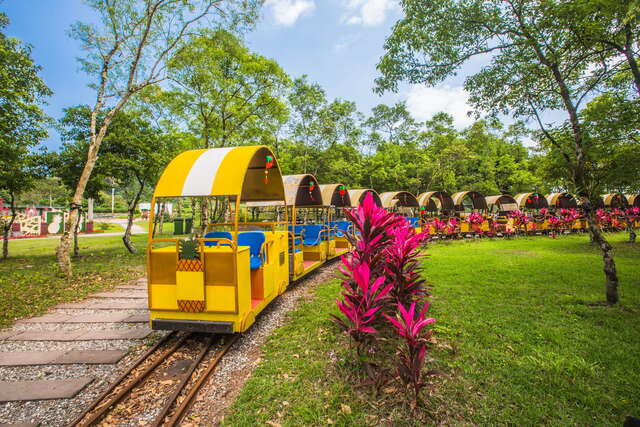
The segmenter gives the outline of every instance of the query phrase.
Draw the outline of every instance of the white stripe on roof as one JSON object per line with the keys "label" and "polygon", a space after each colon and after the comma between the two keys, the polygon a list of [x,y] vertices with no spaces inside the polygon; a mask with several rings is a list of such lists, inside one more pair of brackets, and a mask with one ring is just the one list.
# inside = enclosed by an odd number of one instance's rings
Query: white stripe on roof
{"label": "white stripe on roof", "polygon": [[227,154],[234,147],[222,148],[211,149],[202,153],[193,164],[190,171],[185,180],[182,191],[182,196],[202,196],[211,194],[213,185],[215,180],[218,169]]}

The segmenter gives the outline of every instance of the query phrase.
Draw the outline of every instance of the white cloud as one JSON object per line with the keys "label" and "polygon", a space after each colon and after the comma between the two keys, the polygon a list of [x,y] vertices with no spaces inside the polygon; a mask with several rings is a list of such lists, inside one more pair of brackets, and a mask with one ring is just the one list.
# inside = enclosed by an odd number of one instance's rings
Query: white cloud
{"label": "white cloud", "polygon": [[473,109],[468,105],[469,94],[461,87],[453,87],[446,85],[436,88],[427,87],[422,85],[411,85],[407,94],[406,102],[408,109],[415,118],[420,121],[424,121],[429,119],[435,114],[439,112],[445,112],[451,115],[454,120],[454,125],[458,128],[463,128],[469,126],[474,122],[474,118],[467,115]]}
{"label": "white cloud", "polygon": [[274,19],[279,25],[288,26],[293,26],[301,16],[311,14],[315,9],[315,4],[314,0],[265,0],[265,7],[269,8]]}
{"label": "white cloud", "polygon": [[334,52],[341,52],[346,50],[350,48],[354,44],[360,40],[362,35],[358,33],[354,34],[351,34],[341,37],[337,43],[333,47]]}
{"label": "white cloud", "polygon": [[388,12],[398,7],[397,0],[343,0],[344,7],[349,10],[349,13],[345,19],[345,22],[349,24],[369,26],[373,26],[378,25],[384,22]]}

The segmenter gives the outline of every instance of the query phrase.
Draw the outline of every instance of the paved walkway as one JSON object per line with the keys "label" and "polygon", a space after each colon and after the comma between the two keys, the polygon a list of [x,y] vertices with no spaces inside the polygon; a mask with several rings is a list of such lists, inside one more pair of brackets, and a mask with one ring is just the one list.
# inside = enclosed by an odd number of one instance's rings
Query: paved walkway
{"label": "paved walkway", "polygon": [[[98,292],[79,302],[57,305],[44,315],[20,320],[11,328],[0,330],[0,423],[64,424],[64,420],[73,412],[78,412],[88,400],[104,387],[133,356],[141,350],[142,340],[154,334],[148,326],[148,317],[146,279],[143,278],[106,292]],[[59,418],[48,419],[54,407],[53,412],[60,412]]]}

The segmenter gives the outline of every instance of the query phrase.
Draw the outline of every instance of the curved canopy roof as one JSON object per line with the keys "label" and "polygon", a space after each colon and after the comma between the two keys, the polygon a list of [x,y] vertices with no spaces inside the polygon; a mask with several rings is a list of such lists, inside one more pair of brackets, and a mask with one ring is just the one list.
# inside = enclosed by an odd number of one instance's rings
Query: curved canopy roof
{"label": "curved canopy roof", "polygon": [[373,197],[374,201],[378,207],[382,206],[380,198],[378,194],[375,190],[371,189],[354,189],[348,190],[349,198],[350,196],[351,207],[357,207],[364,199],[367,193],[371,193]]}
{"label": "curved canopy roof", "polygon": [[462,191],[464,192],[459,192],[452,195],[452,199],[456,209],[460,210],[464,210],[464,199],[468,197],[471,201],[471,205],[473,209],[479,209],[477,210],[487,209],[487,204],[485,198],[481,193],[474,191]]}
{"label": "curved canopy roof", "polygon": [[309,174],[298,174],[296,175],[291,175],[283,176],[282,179],[284,186],[286,204],[291,206],[302,207],[320,207],[324,205],[320,188],[314,176]]}
{"label": "curved canopy roof", "polygon": [[402,207],[420,207],[417,198],[412,194],[406,191],[396,191],[394,192],[385,192],[380,194],[380,200],[383,208]]}
{"label": "curved canopy roof", "polygon": [[539,193],[519,193],[514,197],[517,203],[519,208],[524,209],[537,209],[548,208],[549,205],[545,196]]}
{"label": "curved canopy roof", "polygon": [[611,193],[603,195],[603,202],[605,207],[614,208],[618,208],[622,209],[628,207],[629,203],[626,197],[619,193]]}
{"label": "curved canopy roof", "polygon": [[552,193],[545,196],[549,207],[564,208],[568,209],[573,208],[577,208],[578,204],[576,198],[572,194],[568,193]]}
{"label": "curved canopy roof", "polygon": [[497,206],[499,210],[506,211],[518,210],[518,205],[514,197],[506,194],[499,195],[487,196],[484,198],[489,209],[493,206]]}
{"label": "curved canopy roof", "polygon": [[327,206],[342,207],[347,207],[351,205],[349,194],[346,188],[343,184],[324,184],[320,185],[320,189],[322,196],[323,205]]}
{"label": "curved canopy roof", "polygon": [[[164,170],[155,188],[154,197],[213,196],[240,196],[242,201],[284,201],[284,190],[281,175],[277,161],[269,148],[265,146],[242,146],[235,147],[193,150],[185,151],[174,158]],[[267,170],[268,163],[272,166]]]}
{"label": "curved canopy roof", "polygon": [[[453,200],[449,194],[445,191],[428,191],[420,194],[417,198],[420,206],[425,206],[428,211],[434,211],[438,209],[446,211],[454,210],[454,204]],[[434,204],[437,209],[433,209],[433,204]]]}
{"label": "curved canopy roof", "polygon": [[631,195],[626,195],[629,206],[636,207],[640,207],[640,194],[635,194]]}

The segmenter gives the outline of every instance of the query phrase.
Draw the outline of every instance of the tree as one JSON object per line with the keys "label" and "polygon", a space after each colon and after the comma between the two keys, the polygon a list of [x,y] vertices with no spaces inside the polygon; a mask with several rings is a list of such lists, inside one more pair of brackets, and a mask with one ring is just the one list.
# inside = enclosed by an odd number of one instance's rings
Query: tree
{"label": "tree", "polygon": [[[561,154],[570,173],[572,186],[583,200],[591,233],[602,252],[605,277],[606,301],[612,304],[618,302],[618,278],[610,245],[598,227],[590,201],[596,196],[586,173],[585,130],[579,114],[580,107],[604,82],[611,78],[612,71],[603,65],[599,53],[575,42],[575,37],[560,18],[561,8],[556,0],[434,0],[429,2],[405,0],[402,4],[406,16],[397,23],[385,45],[386,52],[378,66],[383,75],[377,81],[377,91],[396,90],[399,80],[434,85],[455,73],[469,58],[484,56],[490,63],[466,79],[465,88],[470,94],[470,101],[477,109],[496,113],[509,113],[514,116],[535,119],[548,142]],[[545,110],[562,110],[567,118],[564,126],[571,138],[557,139],[540,117]]]}
{"label": "tree", "polygon": [[574,42],[593,52],[599,60],[601,66],[612,69],[621,74],[629,74],[627,81],[631,81],[636,91],[636,96],[640,96],[640,67],[637,60],[640,55],[640,40],[638,36],[640,32],[640,3],[636,0],[578,0],[560,3],[558,16],[560,23],[570,29],[574,36]]}
{"label": "tree", "polygon": [[[63,109],[64,116],[58,121],[57,127],[63,143],[58,153],[51,153],[48,159],[49,167],[62,182],[71,194],[76,189],[87,159],[90,143],[91,109],[87,104]],[[108,191],[109,185],[107,181],[109,177],[102,163],[97,163],[90,177],[86,182],[84,194],[100,202],[102,193]],[[78,258],[79,254],[78,234],[80,222],[80,214],[73,223],[66,222],[64,232],[69,233],[73,240],[73,256]],[[82,210],[83,203],[81,198],[75,206],[78,211]],[[97,118],[98,123],[104,120],[105,113],[103,111]]]}
{"label": "tree", "polygon": [[288,97],[288,100],[291,107],[291,112],[289,134],[293,140],[299,141],[299,145],[302,149],[300,155],[300,164],[297,172],[309,173],[309,163],[312,158],[315,158],[314,153],[316,154],[324,148],[325,142],[318,136],[316,124],[320,109],[326,105],[327,101],[325,92],[318,83],[309,83],[305,74],[303,76],[294,80],[293,85]]}
{"label": "tree", "polygon": [[418,124],[408,111],[405,102],[399,102],[391,106],[380,104],[374,107],[370,117],[365,121],[364,125],[370,129],[370,145],[374,147],[381,141],[385,141],[389,143],[400,144],[415,140],[417,137]]}
{"label": "tree", "polygon": [[7,37],[3,31],[9,23],[6,15],[0,13],[0,159],[0,192],[8,198],[11,214],[8,220],[2,220],[3,243],[2,259],[8,258],[8,236],[16,216],[15,199],[23,192],[30,189],[42,172],[43,166],[42,156],[34,151],[42,139],[47,136],[46,125],[49,119],[40,108],[45,98],[51,95],[51,91],[37,74],[41,68],[34,63],[31,57],[31,47],[22,43],[16,39]]}
{"label": "tree", "polygon": [[[79,205],[97,160],[100,147],[113,118],[127,103],[131,98],[146,87],[156,84],[166,79],[166,60],[178,50],[191,29],[205,19],[210,18],[210,25],[247,26],[255,21],[259,0],[136,0],[84,0],[99,14],[99,25],[77,22],[71,29],[71,36],[80,41],[87,54],[81,61],[84,70],[96,79],[92,86],[96,92],[96,101],[91,111],[90,134],[87,158],[72,199],[66,228],[56,251],[60,272],[68,277],[72,274],[69,231],[77,221]],[[98,125],[98,117],[108,105],[108,111]]]}
{"label": "tree", "polygon": [[203,141],[202,146],[206,148],[236,145],[268,139],[287,118],[287,109],[280,98],[290,83],[288,76],[275,61],[249,51],[238,37],[225,30],[220,30],[193,37],[169,62],[169,75],[173,90],[165,93],[163,99],[177,115],[182,117]]}
{"label": "tree", "polygon": [[119,186],[127,202],[128,218],[126,230],[123,236],[124,246],[132,253],[138,252],[130,240],[135,212],[142,195],[152,184],[156,182],[166,165],[181,149],[180,138],[172,134],[164,134],[155,127],[138,111],[129,111],[123,110],[114,117],[108,134],[105,138],[103,153],[100,159],[100,163]]}

